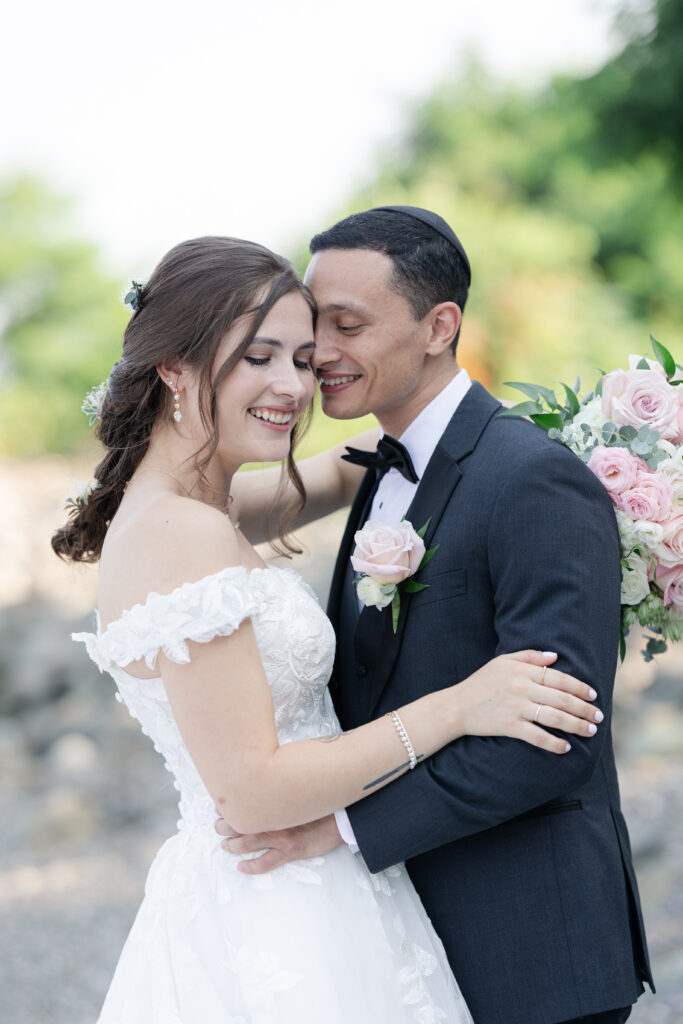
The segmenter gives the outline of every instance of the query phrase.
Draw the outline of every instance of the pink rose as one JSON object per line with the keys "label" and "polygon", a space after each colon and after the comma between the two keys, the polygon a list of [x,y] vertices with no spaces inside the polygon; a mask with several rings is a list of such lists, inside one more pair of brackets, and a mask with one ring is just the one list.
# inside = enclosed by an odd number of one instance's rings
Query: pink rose
{"label": "pink rose", "polygon": [[662,539],[656,550],[656,555],[660,564],[667,568],[673,568],[677,566],[683,566],[683,513],[680,513],[664,524]]}
{"label": "pink rose", "polygon": [[647,520],[657,522],[663,522],[669,518],[672,510],[673,496],[673,488],[667,480],[658,474],[640,469],[634,486],[618,496],[617,505],[633,520]]}
{"label": "pink rose", "polygon": [[634,486],[639,471],[643,465],[643,461],[626,449],[617,447],[611,448],[603,446],[598,446],[593,449],[587,465],[601,482],[611,496],[618,495]]}
{"label": "pink rose", "polygon": [[665,439],[674,440],[678,437],[680,400],[677,388],[669,384],[664,373],[661,369],[631,370],[627,373],[621,370],[612,371],[603,378],[602,393],[602,413],[617,425],[629,424],[637,428],[645,425],[656,431]]}
{"label": "pink rose", "polygon": [[388,526],[376,520],[368,520],[361,531],[355,534],[356,547],[351,558],[352,566],[356,572],[370,576],[381,584],[399,584],[417,571],[425,553],[425,545],[409,522],[404,521],[395,526]]}
{"label": "pink rose", "polygon": [[663,602],[664,606],[671,606],[677,610],[683,616],[683,567],[679,567],[657,574],[657,583],[663,590]]}

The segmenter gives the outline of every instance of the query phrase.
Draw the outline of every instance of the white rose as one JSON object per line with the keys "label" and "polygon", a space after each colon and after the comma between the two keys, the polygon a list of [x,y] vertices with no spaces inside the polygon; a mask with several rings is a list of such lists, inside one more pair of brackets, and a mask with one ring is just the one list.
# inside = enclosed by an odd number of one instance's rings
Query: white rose
{"label": "white rose", "polygon": [[650,586],[648,578],[648,564],[642,557],[634,553],[629,556],[627,563],[630,569],[622,566],[621,603],[627,605],[638,605],[650,594]]}
{"label": "white rose", "polygon": [[621,543],[622,552],[627,553],[632,549],[635,543],[635,525],[634,521],[619,509],[615,509]]}
{"label": "white rose", "polygon": [[661,523],[641,519],[633,522],[633,539],[635,544],[642,545],[650,551],[654,553],[660,543],[661,543],[664,529]]}
{"label": "white rose", "polygon": [[659,463],[657,470],[671,485],[673,489],[673,496],[674,510],[680,510],[683,506],[683,446],[676,446],[668,442],[659,440],[658,446],[666,452],[668,458]]}
{"label": "white rose", "polygon": [[370,576],[363,576],[357,585],[357,592],[358,598],[362,601],[365,606],[374,607],[380,610],[391,604],[396,588],[395,584],[382,585]]}
{"label": "white rose", "polygon": [[573,427],[580,427],[584,424],[600,432],[606,419],[602,407],[602,399],[599,397],[594,397],[582,407],[572,420]]}

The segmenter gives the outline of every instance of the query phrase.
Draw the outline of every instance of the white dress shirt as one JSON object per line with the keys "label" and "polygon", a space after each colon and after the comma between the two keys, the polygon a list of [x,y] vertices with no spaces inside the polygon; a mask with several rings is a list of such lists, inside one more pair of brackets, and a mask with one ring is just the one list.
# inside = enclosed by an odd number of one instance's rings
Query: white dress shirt
{"label": "white dress shirt", "polygon": [[[410,454],[416,474],[421,479],[439,440],[455,412],[471,385],[471,380],[465,369],[460,369],[456,375],[414,419],[399,438]],[[394,525],[400,522],[410,506],[418,486],[410,482],[396,468],[391,468],[380,481],[368,518],[377,520],[387,525]],[[335,811],[335,818],[341,837],[354,853],[359,850],[346,810]]]}

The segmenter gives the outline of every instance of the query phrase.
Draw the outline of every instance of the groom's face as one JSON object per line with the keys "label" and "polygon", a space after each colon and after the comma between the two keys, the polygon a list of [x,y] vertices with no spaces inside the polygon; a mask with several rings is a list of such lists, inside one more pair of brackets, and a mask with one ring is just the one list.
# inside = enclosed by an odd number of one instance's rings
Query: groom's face
{"label": "groom's face", "polygon": [[351,419],[373,412],[381,421],[409,402],[420,386],[424,363],[425,328],[422,321],[417,321],[407,300],[390,286],[393,261],[383,253],[361,249],[330,249],[314,254],[306,273],[305,281],[312,291],[319,308],[313,364],[319,380],[324,412],[333,418]]}

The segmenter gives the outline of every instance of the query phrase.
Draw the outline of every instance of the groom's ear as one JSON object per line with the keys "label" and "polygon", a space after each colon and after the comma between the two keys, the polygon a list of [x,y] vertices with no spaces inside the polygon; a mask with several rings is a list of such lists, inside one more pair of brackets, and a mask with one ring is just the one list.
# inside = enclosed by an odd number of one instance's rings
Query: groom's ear
{"label": "groom's ear", "polygon": [[425,319],[426,326],[429,332],[426,353],[433,356],[441,355],[443,351],[450,347],[459,330],[462,319],[462,313],[460,307],[454,302],[445,302],[437,305],[432,308]]}

